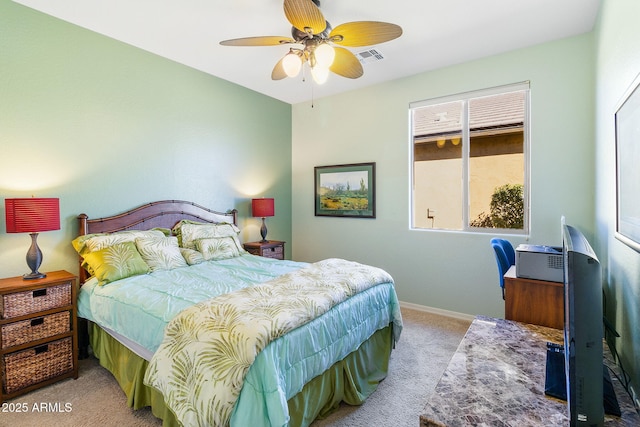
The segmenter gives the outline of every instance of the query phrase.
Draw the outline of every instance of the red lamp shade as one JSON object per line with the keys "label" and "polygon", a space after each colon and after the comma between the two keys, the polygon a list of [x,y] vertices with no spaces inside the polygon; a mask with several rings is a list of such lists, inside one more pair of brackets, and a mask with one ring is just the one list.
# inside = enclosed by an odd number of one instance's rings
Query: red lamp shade
{"label": "red lamp shade", "polygon": [[35,233],[60,229],[60,223],[59,198],[17,198],[15,199],[5,199],[6,229],[6,233]]}
{"label": "red lamp shade", "polygon": [[59,198],[18,198],[14,199],[5,199],[6,229],[6,233],[30,233],[32,242],[26,256],[27,265],[31,268],[31,273],[22,276],[26,280],[43,278],[47,275],[38,271],[42,261],[42,253],[37,244],[37,237],[39,232],[55,230],[60,230],[60,223]]}
{"label": "red lamp shade", "polygon": [[261,198],[259,199],[252,199],[252,217],[269,217],[274,216],[274,198]]}

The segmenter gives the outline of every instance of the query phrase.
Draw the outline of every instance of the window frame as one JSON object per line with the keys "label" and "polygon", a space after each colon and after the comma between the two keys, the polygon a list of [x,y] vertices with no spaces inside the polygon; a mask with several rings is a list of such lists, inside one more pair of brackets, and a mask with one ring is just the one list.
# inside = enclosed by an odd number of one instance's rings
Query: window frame
{"label": "window frame", "polygon": [[[531,112],[530,97],[530,81],[522,82],[431,98],[409,103],[409,125],[410,195],[409,230],[426,231],[487,234],[507,234],[528,236],[530,232],[530,206],[531,182],[530,178],[531,160],[530,146]],[[523,204],[524,212],[522,229],[475,227],[470,227],[470,203],[471,199],[470,190],[470,138],[469,115],[469,103],[471,99],[503,94],[518,91],[524,91],[523,155],[524,173]],[[462,115],[463,124],[461,132],[462,138],[462,218],[463,225],[462,229],[414,227],[415,201],[414,116],[413,111],[417,108],[460,101],[464,104]]]}

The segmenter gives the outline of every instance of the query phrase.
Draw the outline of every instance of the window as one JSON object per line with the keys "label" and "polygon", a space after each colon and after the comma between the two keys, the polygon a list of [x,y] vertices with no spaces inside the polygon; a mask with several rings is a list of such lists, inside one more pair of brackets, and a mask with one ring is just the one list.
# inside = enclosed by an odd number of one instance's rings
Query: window
{"label": "window", "polygon": [[412,201],[411,226],[415,229],[436,229],[487,232],[528,233],[528,161],[529,82],[413,103],[410,107],[412,138]]}

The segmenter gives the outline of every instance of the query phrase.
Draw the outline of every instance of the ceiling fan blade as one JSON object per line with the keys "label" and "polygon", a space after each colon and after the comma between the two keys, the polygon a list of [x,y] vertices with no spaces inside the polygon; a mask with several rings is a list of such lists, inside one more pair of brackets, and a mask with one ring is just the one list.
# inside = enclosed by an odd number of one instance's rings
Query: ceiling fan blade
{"label": "ceiling fan blade", "polygon": [[249,37],[225,40],[220,42],[221,45],[230,46],[272,46],[293,43],[297,43],[292,38],[284,36],[258,36],[256,37]]}
{"label": "ceiling fan blade", "polygon": [[347,49],[339,47],[334,47],[335,57],[333,62],[329,69],[334,73],[347,78],[355,79],[361,77],[363,74],[363,69],[360,62],[352,52]]}
{"label": "ceiling fan blade", "polygon": [[310,0],[284,0],[284,10],[287,20],[297,29],[303,32],[310,32],[313,34],[321,34],[326,28],[326,21],[320,9]]}
{"label": "ceiling fan blade", "polygon": [[357,21],[339,25],[330,32],[329,37],[334,44],[353,47],[368,46],[390,41],[402,35],[402,28],[395,24],[373,21]]}
{"label": "ceiling fan blade", "polygon": [[272,71],[272,72],[271,76],[272,80],[281,80],[287,77],[288,77],[284,70],[283,63],[284,58],[283,56],[276,64]]}

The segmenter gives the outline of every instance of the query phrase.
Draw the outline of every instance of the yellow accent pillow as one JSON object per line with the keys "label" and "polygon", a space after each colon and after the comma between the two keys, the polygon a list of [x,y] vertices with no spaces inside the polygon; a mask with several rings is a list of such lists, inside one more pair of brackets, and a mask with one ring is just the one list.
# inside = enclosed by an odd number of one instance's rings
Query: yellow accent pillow
{"label": "yellow accent pillow", "polygon": [[88,253],[84,256],[84,261],[90,266],[96,277],[99,281],[99,285],[103,285],[117,280],[136,275],[149,273],[150,269],[137,250],[134,242],[124,242],[109,246],[99,250]]}
{"label": "yellow accent pillow", "polygon": [[[106,247],[120,243],[129,242],[135,242],[136,238],[157,236],[161,238],[165,234],[159,229],[151,230],[129,230],[111,233],[99,233],[80,236],[72,241],[72,245],[79,255],[85,258],[88,253],[103,249]],[[91,275],[95,274],[90,264],[84,259],[82,265]]]}

